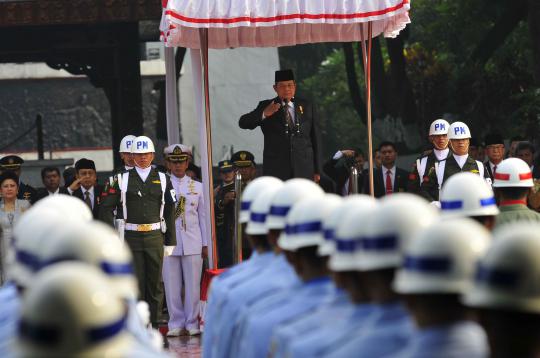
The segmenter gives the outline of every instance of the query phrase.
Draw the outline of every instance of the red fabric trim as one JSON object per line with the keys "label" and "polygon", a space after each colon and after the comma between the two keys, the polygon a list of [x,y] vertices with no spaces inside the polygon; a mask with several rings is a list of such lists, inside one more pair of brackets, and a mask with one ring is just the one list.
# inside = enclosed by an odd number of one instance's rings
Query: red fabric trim
{"label": "red fabric trim", "polygon": [[527,205],[527,201],[525,200],[507,200],[505,201],[501,201],[499,205],[499,206],[516,205],[518,204]]}
{"label": "red fabric trim", "polygon": [[522,180],[532,179],[533,178],[532,173],[533,172],[529,172],[527,173],[519,174],[519,179]]}
{"label": "red fabric trim", "polygon": [[507,181],[510,179],[510,174],[496,173],[494,175],[494,179],[500,180]]}
{"label": "red fabric trim", "polygon": [[370,12],[345,14],[295,14],[281,15],[270,17],[248,17],[250,16],[231,18],[193,18],[182,15],[172,10],[166,10],[165,14],[186,22],[205,24],[216,24],[214,23],[229,24],[242,22],[261,23],[297,19],[309,19],[313,20],[320,19],[351,19],[364,18],[374,16],[378,16],[393,12],[402,8],[409,3],[409,0],[403,0],[401,3],[393,7]]}

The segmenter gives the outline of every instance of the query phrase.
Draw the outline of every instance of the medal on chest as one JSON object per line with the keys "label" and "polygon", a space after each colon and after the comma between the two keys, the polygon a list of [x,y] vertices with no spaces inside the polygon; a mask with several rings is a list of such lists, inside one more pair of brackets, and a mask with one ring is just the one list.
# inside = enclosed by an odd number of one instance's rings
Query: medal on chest
{"label": "medal on chest", "polygon": [[185,208],[186,204],[186,197],[181,195],[180,195],[175,211],[175,220],[180,217],[181,219],[182,224],[182,228],[185,232],[186,230],[186,212]]}

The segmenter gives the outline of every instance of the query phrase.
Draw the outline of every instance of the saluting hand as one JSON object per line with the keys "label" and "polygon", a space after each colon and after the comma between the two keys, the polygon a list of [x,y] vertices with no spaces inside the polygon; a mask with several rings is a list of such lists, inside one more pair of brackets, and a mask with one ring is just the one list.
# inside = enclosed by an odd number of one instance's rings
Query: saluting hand
{"label": "saluting hand", "polygon": [[75,180],[74,180],[70,186],[68,187],[72,190],[70,191],[75,191],[79,189],[81,186],[81,179],[79,178]]}
{"label": "saluting hand", "polygon": [[269,117],[271,116],[280,109],[281,105],[279,103],[271,102],[264,110],[263,115],[264,113],[264,117]]}

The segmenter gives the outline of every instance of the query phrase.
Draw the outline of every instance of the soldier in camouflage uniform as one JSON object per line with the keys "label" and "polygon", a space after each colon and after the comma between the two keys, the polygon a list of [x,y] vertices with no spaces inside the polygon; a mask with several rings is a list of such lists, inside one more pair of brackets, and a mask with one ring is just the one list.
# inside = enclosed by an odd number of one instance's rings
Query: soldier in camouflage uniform
{"label": "soldier in camouflage uniform", "polygon": [[235,210],[234,206],[235,194],[234,179],[235,173],[232,162],[229,159],[218,163],[220,175],[222,182],[215,190],[215,221],[218,250],[218,263],[220,268],[224,268],[232,266],[233,262],[233,249]]}
{"label": "soldier in camouflage uniform", "polygon": [[407,191],[413,193],[420,194],[420,187],[424,177],[437,162],[447,159],[449,153],[448,142],[448,130],[450,125],[445,119],[437,119],[430,125],[429,134],[429,140],[432,144],[433,148],[424,152],[421,156],[417,158],[409,175]]}
{"label": "soldier in camouflage uniform", "polygon": [[421,195],[430,201],[439,201],[439,192],[446,180],[451,176],[460,172],[471,172],[479,175],[485,178],[491,184],[483,163],[474,159],[468,155],[469,142],[471,137],[469,128],[464,122],[454,122],[449,129],[448,137],[450,140],[450,146],[453,152],[448,155],[447,159],[434,164],[424,176],[421,186]]}
{"label": "soldier in camouflage uniform", "polygon": [[176,246],[176,236],[174,220],[174,210],[176,199],[169,177],[153,168],[151,164],[154,157],[154,145],[148,137],[140,136],[133,141],[132,150],[135,167],[122,175],[121,186],[118,180],[114,180],[112,185],[108,184],[103,193],[99,216],[100,220],[113,225],[114,211],[117,207],[121,208],[118,213],[125,221],[124,237],[133,254],[133,258],[136,276],[138,280],[141,298],[149,304],[152,324],[157,328],[163,300],[162,277],[161,273],[164,253],[164,246]]}

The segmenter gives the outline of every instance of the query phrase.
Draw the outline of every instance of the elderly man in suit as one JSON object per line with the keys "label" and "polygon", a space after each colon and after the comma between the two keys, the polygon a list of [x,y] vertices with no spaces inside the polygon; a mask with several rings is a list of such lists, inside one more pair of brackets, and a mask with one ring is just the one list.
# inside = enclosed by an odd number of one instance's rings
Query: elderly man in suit
{"label": "elderly man in suit", "polygon": [[275,71],[275,83],[273,87],[277,95],[275,98],[261,101],[253,111],[242,116],[239,121],[239,126],[244,129],[254,129],[260,126],[264,136],[263,171],[264,176],[274,176],[284,180],[297,177],[310,179],[320,182],[320,166],[319,145],[316,110],[314,105],[307,101],[299,98],[295,98],[296,86],[292,70]]}
{"label": "elderly man in suit", "polygon": [[[386,141],[381,143],[379,146],[381,157],[382,167],[374,169],[374,196],[378,198],[398,192],[406,192],[408,177],[408,172],[405,170],[396,166],[397,151],[394,143]],[[364,177],[364,193],[369,194],[369,178],[367,174]]]}

